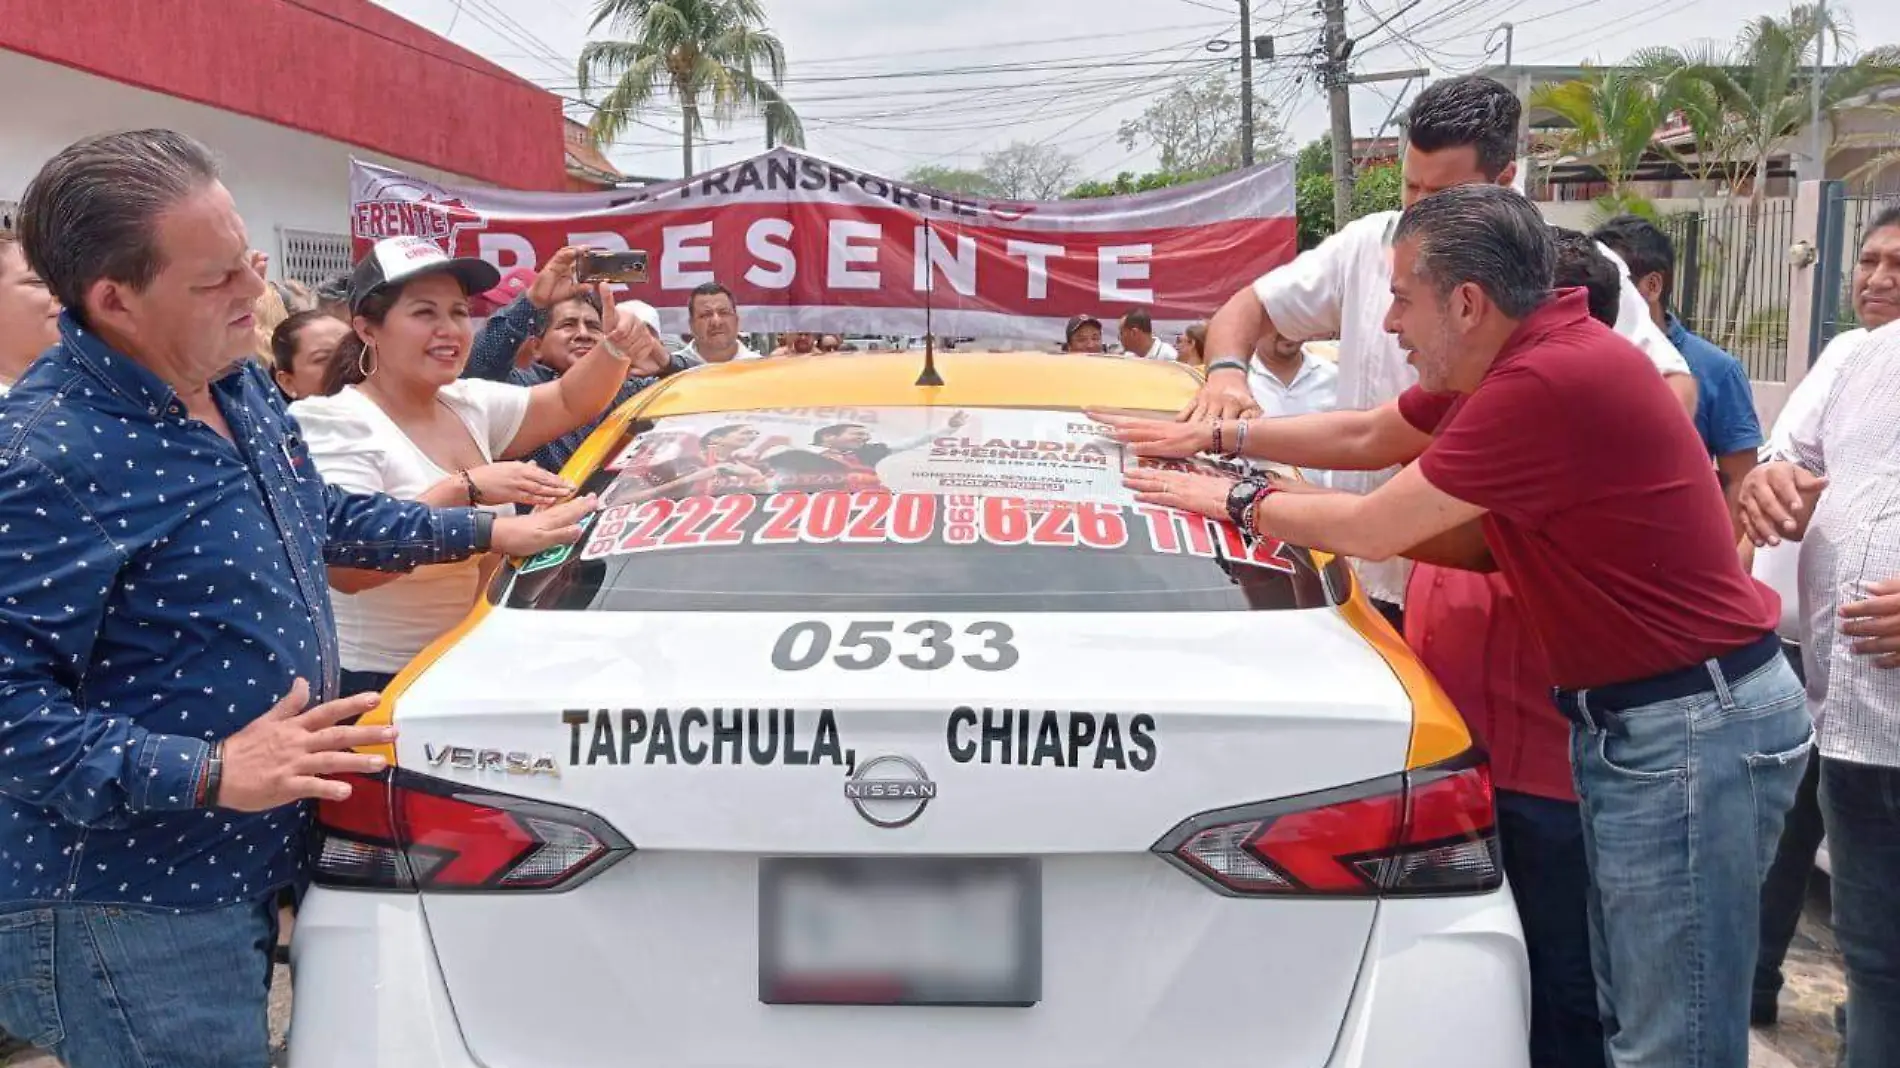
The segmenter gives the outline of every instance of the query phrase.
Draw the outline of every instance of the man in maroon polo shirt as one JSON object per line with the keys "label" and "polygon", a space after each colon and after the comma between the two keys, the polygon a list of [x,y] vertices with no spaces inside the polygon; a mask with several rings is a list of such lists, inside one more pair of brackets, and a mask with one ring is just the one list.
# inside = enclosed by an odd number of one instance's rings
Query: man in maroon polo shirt
{"label": "man in maroon polo shirt", "polygon": [[1572,723],[1571,755],[1589,862],[1593,959],[1612,1064],[1704,1068],[1746,1068],[1748,1007],[1760,880],[1813,742],[1802,693],[1773,636],[1778,600],[1741,570],[1720,488],[1690,421],[1636,348],[1590,318],[1582,291],[1551,292],[1554,252],[1550,231],[1527,200],[1496,186],[1466,186],[1430,196],[1407,209],[1393,236],[1392,309],[1386,321],[1419,372],[1421,384],[1383,408],[1217,426],[1096,414],[1140,455],[1187,456],[1240,440],[1248,456],[1304,467],[1370,469],[1409,465],[1370,495],[1288,492],[1278,483],[1162,471],[1131,471],[1126,480],[1142,501],[1232,518],[1259,533],[1360,558],[1492,559],[1508,580],[1558,689],[1553,698]]}

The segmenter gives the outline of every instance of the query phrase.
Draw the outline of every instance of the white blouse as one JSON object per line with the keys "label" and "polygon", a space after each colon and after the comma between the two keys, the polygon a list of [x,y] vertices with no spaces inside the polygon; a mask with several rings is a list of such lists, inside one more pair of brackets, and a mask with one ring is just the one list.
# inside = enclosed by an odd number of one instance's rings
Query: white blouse
{"label": "white blouse", "polygon": [[[332,592],[343,668],[350,671],[394,673],[468,614],[479,594],[481,563],[478,557],[456,563],[425,566],[381,586],[354,594]],[[352,492],[379,493],[412,500],[452,474],[433,462],[376,403],[352,385],[333,396],[300,400],[289,408],[300,425],[316,467],[327,483]],[[526,416],[530,392],[526,387],[464,378],[441,389],[438,396],[464,423],[487,463],[506,452]],[[499,515],[512,514],[512,505],[485,505]]]}

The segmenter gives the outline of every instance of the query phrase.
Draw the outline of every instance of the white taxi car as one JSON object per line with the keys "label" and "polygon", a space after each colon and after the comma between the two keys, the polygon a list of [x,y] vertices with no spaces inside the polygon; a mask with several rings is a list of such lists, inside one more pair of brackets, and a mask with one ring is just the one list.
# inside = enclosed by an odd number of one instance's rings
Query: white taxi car
{"label": "white taxi car", "polygon": [[582,543],[509,564],[465,623],[409,666],[371,716],[400,726],[391,770],[320,811],[312,888],[295,927],[292,1068],[825,1068],[865,1060],[916,1067],[1516,1068],[1527,1063],[1528,984],[1521,932],[1499,865],[1489,769],[1441,692],[1364,600],[1343,562],[1132,500],[1119,483],[1127,458],[1082,408],[1175,411],[1199,381],[1180,364],[1069,355],[943,354],[940,385],[919,386],[916,353],[756,361],[680,374],[629,402],[576,456],[566,475],[604,498]]}

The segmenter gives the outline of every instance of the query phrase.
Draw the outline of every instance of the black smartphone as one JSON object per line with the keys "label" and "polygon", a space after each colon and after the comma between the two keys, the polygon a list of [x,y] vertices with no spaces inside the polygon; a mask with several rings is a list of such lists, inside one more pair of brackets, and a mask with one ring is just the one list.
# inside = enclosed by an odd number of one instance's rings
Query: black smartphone
{"label": "black smartphone", "polygon": [[632,283],[645,283],[648,279],[649,252],[642,250],[633,250],[624,252],[588,252],[583,254],[578,265],[577,280],[584,283],[606,282],[627,284]]}

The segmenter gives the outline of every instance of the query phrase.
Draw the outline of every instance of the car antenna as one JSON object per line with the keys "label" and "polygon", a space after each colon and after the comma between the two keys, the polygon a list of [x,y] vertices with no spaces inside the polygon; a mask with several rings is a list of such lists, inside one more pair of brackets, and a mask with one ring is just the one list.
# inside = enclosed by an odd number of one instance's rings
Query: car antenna
{"label": "car antenna", "polygon": [[925,307],[926,315],[925,352],[924,365],[919,377],[914,384],[918,386],[940,387],[946,383],[935,367],[935,340],[932,315],[934,279],[930,255],[929,244],[932,233],[930,221],[926,215],[919,252],[923,259],[926,278]]}

